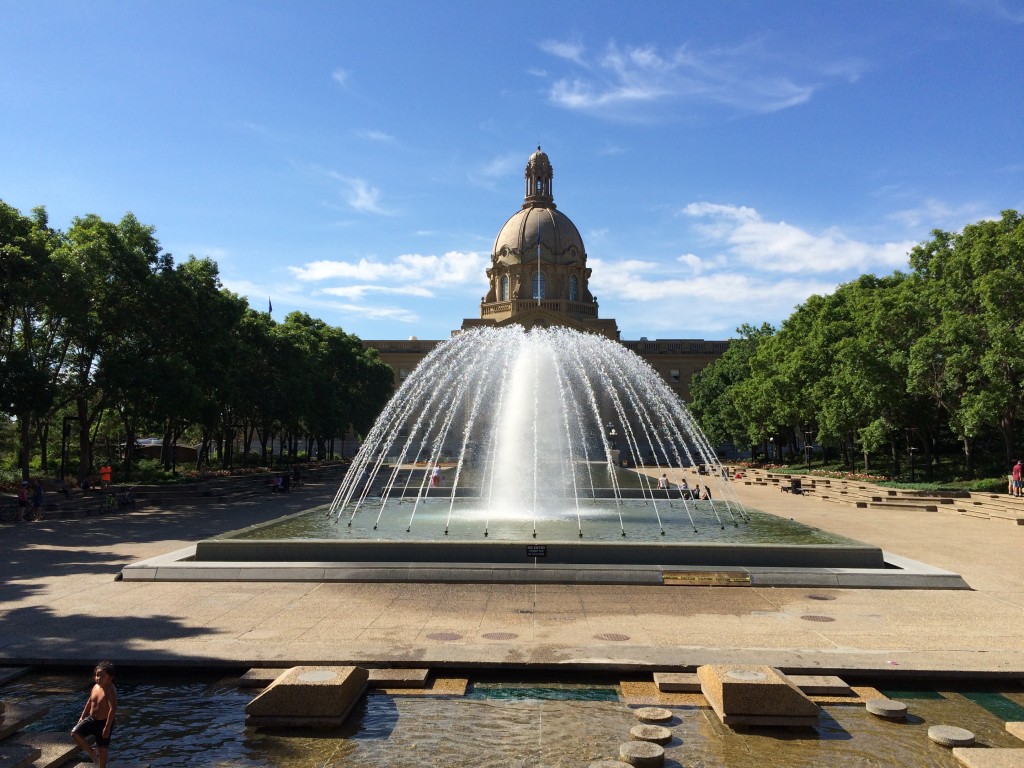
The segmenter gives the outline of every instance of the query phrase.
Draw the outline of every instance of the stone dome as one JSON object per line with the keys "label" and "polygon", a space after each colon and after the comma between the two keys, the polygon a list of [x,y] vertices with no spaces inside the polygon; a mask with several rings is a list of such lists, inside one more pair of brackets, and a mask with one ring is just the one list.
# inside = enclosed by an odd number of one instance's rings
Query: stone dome
{"label": "stone dome", "polygon": [[550,208],[532,207],[521,210],[508,219],[497,235],[492,252],[495,261],[507,264],[527,262],[536,258],[539,231],[539,242],[545,260],[561,264],[568,264],[585,259],[585,250],[579,231],[570,219],[560,211]]}
{"label": "stone dome", "polygon": [[549,263],[564,265],[585,262],[586,254],[583,242],[578,230],[571,220],[556,208],[553,198],[553,169],[547,154],[538,146],[537,151],[531,154],[525,169],[526,191],[522,209],[508,219],[499,232],[492,251],[493,263],[507,265],[527,262],[537,258],[537,249],[540,244],[542,258]]}

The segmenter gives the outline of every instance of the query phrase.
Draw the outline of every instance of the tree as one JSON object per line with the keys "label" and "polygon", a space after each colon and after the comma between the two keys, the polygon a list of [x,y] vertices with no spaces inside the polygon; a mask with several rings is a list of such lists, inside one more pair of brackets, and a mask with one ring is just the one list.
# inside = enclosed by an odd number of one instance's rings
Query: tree
{"label": "tree", "polygon": [[758,345],[776,333],[773,327],[766,323],[758,329],[746,323],[737,329],[738,339],[731,340],[726,352],[718,359],[694,375],[690,385],[691,398],[690,409],[713,444],[729,442],[744,447],[750,447],[748,416],[738,408],[736,398],[737,388],[751,377],[751,359],[758,349]]}
{"label": "tree", "polygon": [[1024,219],[1015,211],[1007,210],[998,221],[983,221],[967,226],[959,235],[936,230],[931,241],[913,248],[910,264],[923,281],[925,302],[935,323],[911,348],[911,388],[929,396],[949,414],[950,425],[962,442],[968,473],[975,470],[974,441],[988,425],[998,430],[1003,437],[1005,461],[1012,464],[1017,445],[1016,427],[1024,388],[1024,300],[1015,288],[1024,267]]}
{"label": "tree", "polygon": [[53,252],[59,246],[61,234],[49,228],[45,209],[37,207],[30,219],[0,200],[0,412],[15,416],[18,422],[19,446],[19,465],[23,478],[28,478],[30,457],[37,442],[45,444],[40,438],[49,414],[54,410],[67,347],[62,335],[66,323],[58,310],[65,282],[53,259]]}

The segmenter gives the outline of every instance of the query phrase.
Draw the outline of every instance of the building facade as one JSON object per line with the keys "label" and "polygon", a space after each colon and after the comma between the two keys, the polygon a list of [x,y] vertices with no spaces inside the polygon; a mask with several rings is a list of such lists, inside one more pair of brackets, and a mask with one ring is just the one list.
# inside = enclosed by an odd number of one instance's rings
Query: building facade
{"label": "building facade", "polygon": [[[708,341],[701,339],[622,340],[615,319],[600,319],[597,298],[590,292],[589,281],[591,274],[583,241],[576,226],[555,204],[553,194],[553,168],[547,155],[539,148],[528,159],[525,171],[526,192],[522,206],[501,227],[493,245],[490,265],[487,270],[488,290],[481,300],[479,318],[465,318],[460,330],[482,327],[501,327],[515,323],[527,328],[561,326],[605,336],[621,343],[647,361],[684,402],[689,400],[689,385],[694,374],[722,355],[728,347],[728,341]],[[398,386],[441,340],[365,340],[363,346],[377,350],[381,358],[393,368]]]}

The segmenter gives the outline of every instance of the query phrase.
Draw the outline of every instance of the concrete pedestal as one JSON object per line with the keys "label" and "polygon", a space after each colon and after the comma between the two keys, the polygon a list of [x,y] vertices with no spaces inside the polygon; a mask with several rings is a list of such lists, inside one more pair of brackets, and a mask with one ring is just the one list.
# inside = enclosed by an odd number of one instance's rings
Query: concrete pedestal
{"label": "concrete pedestal", "polygon": [[776,669],[767,666],[745,665],[707,665],[698,668],[697,672],[703,694],[723,723],[727,725],[812,727],[818,724],[819,708],[794,683]]}
{"label": "concrete pedestal", "polygon": [[359,667],[310,666],[291,668],[246,706],[246,724],[253,726],[274,726],[335,727],[341,725],[367,689],[368,671]]}

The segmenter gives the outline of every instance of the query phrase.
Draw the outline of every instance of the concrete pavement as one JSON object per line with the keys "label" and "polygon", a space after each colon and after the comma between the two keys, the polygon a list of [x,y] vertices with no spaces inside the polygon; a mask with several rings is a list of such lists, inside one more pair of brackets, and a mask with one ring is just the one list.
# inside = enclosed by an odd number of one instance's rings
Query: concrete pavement
{"label": "concrete pavement", "polygon": [[962,574],[972,590],[901,590],[735,586],[646,586],[430,584],[116,582],[114,578],[126,564],[172,551],[205,537],[324,503],[334,495],[335,484],[313,482],[286,496],[261,495],[238,500],[198,499],[187,505],[145,509],[117,516],[1,526],[4,554],[0,567],[0,663],[87,664],[104,657],[123,664],[245,666],[285,666],[295,663],[359,663],[372,666],[463,667],[502,665],[676,671],[708,663],[766,663],[794,673],[889,673],[1024,676],[1024,526],[939,512],[867,510],[782,493],[771,487],[735,485],[744,504],[876,545],[896,554]]}

